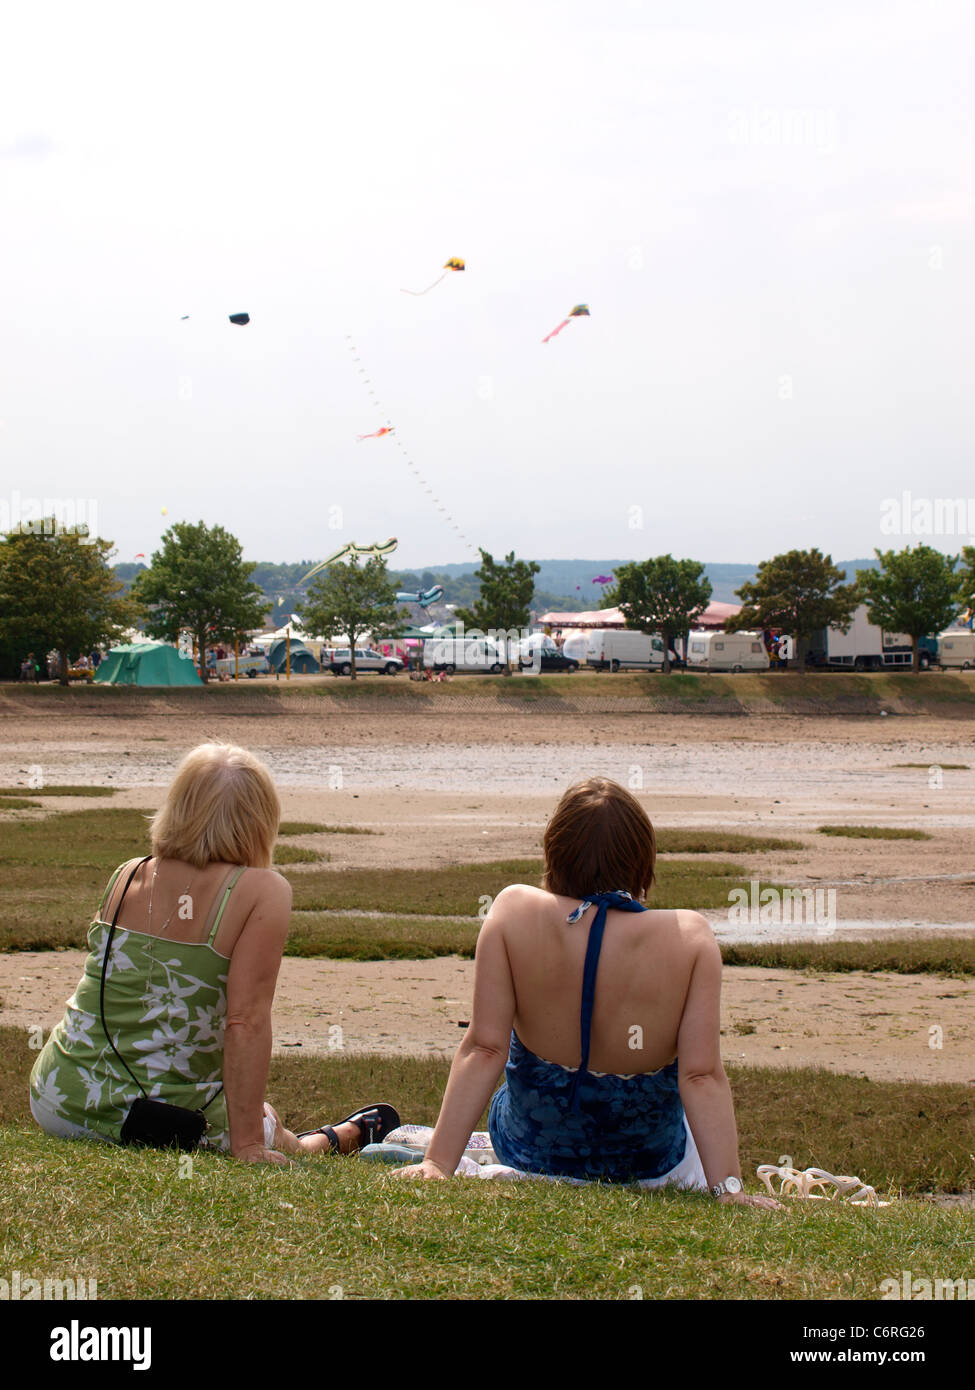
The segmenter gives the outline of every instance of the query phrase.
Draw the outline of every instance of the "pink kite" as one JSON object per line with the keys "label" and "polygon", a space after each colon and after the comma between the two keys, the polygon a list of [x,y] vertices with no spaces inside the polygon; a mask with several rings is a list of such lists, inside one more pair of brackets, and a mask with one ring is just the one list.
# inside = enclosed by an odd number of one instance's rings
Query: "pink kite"
{"label": "pink kite", "polygon": [[376,438],[381,437],[394,431],[394,427],[383,427],[372,433],[359,435],[357,440],[361,441],[368,438]]}
{"label": "pink kite", "polygon": [[570,312],[567,318],[564,320],[541,341],[547,343],[552,338],[562,331],[571,321],[573,317],[590,316],[590,311],[587,304],[577,304]]}

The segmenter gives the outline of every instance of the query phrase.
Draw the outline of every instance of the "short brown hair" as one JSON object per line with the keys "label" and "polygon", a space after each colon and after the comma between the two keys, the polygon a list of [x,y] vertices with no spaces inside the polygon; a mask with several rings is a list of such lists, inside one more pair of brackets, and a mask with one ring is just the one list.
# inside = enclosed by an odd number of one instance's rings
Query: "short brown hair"
{"label": "short brown hair", "polygon": [[653,825],[635,797],[617,783],[597,776],[570,787],[563,795],[546,828],[543,840],[545,867],[542,886],[552,893],[580,898],[594,892],[624,890],[637,899],[643,898],[654,882],[656,847]]}

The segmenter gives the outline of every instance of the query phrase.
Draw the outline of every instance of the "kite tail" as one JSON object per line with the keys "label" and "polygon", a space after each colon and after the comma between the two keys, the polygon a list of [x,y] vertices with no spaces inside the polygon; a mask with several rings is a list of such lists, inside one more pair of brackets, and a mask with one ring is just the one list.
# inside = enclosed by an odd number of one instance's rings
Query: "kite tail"
{"label": "kite tail", "polygon": [[409,294],[418,297],[424,295],[441,283],[447,276],[450,272],[446,269],[443,274],[426,289],[418,292],[402,288],[401,292]]}
{"label": "kite tail", "polygon": [[563,321],[544,338],[541,342],[546,343],[564,329],[572,320],[567,318]]}

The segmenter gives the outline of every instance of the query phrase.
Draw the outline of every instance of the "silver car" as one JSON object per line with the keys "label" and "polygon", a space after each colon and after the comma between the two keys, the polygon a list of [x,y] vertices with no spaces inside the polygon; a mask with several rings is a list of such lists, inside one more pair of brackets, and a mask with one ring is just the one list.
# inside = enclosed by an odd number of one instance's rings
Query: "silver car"
{"label": "silver car", "polygon": [[[404,662],[397,657],[383,654],[371,648],[356,648],[355,653],[356,673],[384,673],[388,675],[395,675],[404,669]],[[333,675],[351,675],[352,665],[352,653],[350,648],[330,650],[326,665]]]}

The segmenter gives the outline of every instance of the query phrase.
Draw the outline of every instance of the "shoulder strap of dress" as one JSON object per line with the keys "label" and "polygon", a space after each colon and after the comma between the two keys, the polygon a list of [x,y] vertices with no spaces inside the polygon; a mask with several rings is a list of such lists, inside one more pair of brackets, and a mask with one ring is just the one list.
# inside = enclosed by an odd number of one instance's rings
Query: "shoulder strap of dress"
{"label": "shoulder strap of dress", "polygon": [[233,889],[245,870],[246,866],[241,866],[231,871],[225,881],[223,888],[217,895],[218,905],[206,943],[212,947],[225,909]]}
{"label": "shoulder strap of dress", "polygon": [[581,1063],[574,1075],[570,1095],[572,1109],[577,1108],[579,1083],[588,1070],[596,979],[608,908],[612,907],[627,911],[646,911],[645,907],[633,899],[630,894],[621,891],[593,894],[568,917],[570,922],[579,920],[589,906],[597,905],[596,915],[590,927],[584,966],[580,1020],[581,1042]]}

